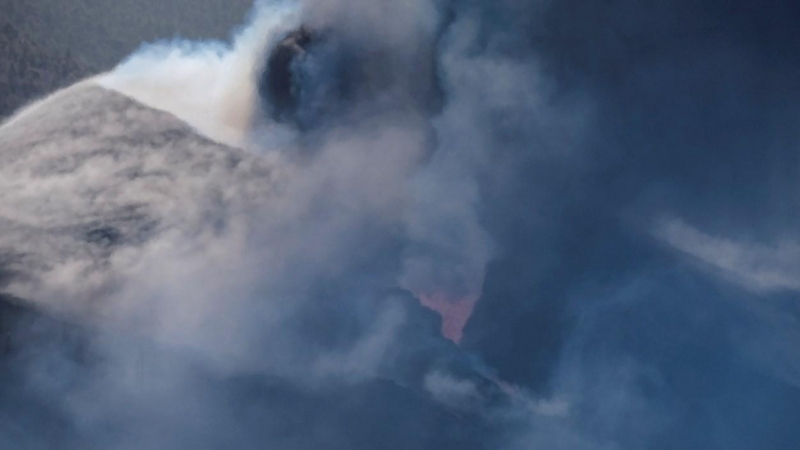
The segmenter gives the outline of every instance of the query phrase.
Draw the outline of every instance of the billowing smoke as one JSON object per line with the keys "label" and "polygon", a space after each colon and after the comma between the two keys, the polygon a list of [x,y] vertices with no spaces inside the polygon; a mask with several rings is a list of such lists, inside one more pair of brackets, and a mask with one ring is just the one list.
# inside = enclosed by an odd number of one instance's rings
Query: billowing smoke
{"label": "billowing smoke", "polygon": [[788,20],[797,9],[777,4],[749,13],[746,23],[728,6],[675,1],[664,7],[620,1],[584,6],[570,0],[538,2],[308,0],[257,3],[248,22],[226,42],[167,41],[146,45],[109,73],[98,75],[29,106],[0,127],[0,327],[4,348],[0,364],[0,448],[131,449],[548,449],[795,448],[800,441],[800,359],[798,355],[798,169],[795,91],[800,67],[786,58],[800,40]]}
{"label": "billowing smoke", "polygon": [[[476,175],[484,150],[474,143],[442,141],[461,139],[462,111],[442,112],[440,96],[452,77],[447,66],[436,67],[443,33],[441,6],[422,2],[418,5],[373,5],[359,10],[357,23],[350,23],[353,5],[317,4],[266,6],[258,8],[251,25],[237,36],[232,45],[168,43],[148,47],[99,80],[102,85],[132,97],[145,104],[176,115],[210,138],[247,149],[274,161],[286,177],[280,203],[263,207],[271,212],[258,225],[260,235],[280,242],[262,243],[272,255],[289,242],[295,242],[287,252],[294,254],[316,236],[327,236],[310,248],[325,254],[312,257],[313,264],[340,264],[350,258],[335,251],[350,252],[354,245],[370,246],[358,231],[362,225],[387,227],[377,235],[402,241],[393,257],[401,265],[391,285],[411,291],[431,304],[440,303],[469,311],[480,293],[492,243],[478,221]],[[315,221],[305,217],[316,203],[320,204]],[[458,336],[466,316],[451,331]],[[267,230],[273,225],[289,234]],[[289,255],[274,256],[285,264]],[[514,80],[501,80],[501,90]]]}

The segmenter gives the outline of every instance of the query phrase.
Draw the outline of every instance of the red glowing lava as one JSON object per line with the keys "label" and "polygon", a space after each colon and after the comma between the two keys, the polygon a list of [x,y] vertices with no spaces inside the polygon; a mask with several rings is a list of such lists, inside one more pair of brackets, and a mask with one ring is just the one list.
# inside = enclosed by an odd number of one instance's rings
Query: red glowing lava
{"label": "red glowing lava", "polygon": [[438,313],[442,318],[442,335],[455,343],[459,343],[463,335],[463,330],[472,313],[478,299],[477,295],[460,298],[453,298],[441,293],[423,294],[418,295],[421,303],[426,307]]}

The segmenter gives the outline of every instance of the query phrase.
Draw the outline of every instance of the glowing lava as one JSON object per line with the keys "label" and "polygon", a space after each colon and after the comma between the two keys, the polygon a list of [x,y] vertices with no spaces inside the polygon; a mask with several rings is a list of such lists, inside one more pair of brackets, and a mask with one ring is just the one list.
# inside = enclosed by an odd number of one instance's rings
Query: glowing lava
{"label": "glowing lava", "polygon": [[442,318],[442,335],[455,343],[459,343],[463,335],[463,330],[472,313],[479,296],[475,295],[461,298],[454,298],[442,293],[437,293],[433,294],[422,294],[418,296],[422,304],[426,307],[438,313]]}

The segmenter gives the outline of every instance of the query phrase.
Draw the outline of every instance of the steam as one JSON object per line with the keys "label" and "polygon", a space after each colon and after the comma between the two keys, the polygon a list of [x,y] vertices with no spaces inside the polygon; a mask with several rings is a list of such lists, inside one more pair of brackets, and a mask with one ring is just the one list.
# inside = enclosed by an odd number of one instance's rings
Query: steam
{"label": "steam", "polygon": [[258,8],[250,23],[235,36],[231,43],[215,42],[167,41],[144,45],[142,49],[124,61],[112,72],[99,77],[98,82],[104,86],[122,93],[154,108],[172,113],[213,139],[231,145],[241,147],[246,146],[257,120],[262,119],[259,115],[260,106],[256,83],[259,73],[263,68],[266,51],[287,31],[298,25],[299,16],[297,8],[286,5],[264,5]]}

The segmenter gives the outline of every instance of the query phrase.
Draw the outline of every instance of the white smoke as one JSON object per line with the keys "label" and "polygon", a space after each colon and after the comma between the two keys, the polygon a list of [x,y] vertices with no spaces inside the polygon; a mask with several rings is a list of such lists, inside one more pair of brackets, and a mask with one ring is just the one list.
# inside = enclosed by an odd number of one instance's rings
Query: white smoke
{"label": "white smoke", "polygon": [[705,263],[724,278],[756,292],[765,292],[786,290],[795,291],[800,290],[800,280],[796,277],[800,270],[800,245],[795,239],[786,239],[773,245],[766,245],[755,243],[740,242],[706,234],[676,219],[662,221],[656,229],[654,234],[679,251]]}
{"label": "white smoke", "polygon": [[[287,3],[275,5],[260,4],[250,23],[234,36],[232,42],[198,42],[175,40],[148,44],[109,73],[101,76],[96,80],[103,86],[120,92],[154,108],[171,113],[190,124],[203,134],[220,142],[239,147],[247,147],[254,127],[271,125],[264,123],[257,88],[257,80],[270,47],[288,31],[299,25],[299,11],[297,7]],[[281,131],[273,129],[273,134]]]}
{"label": "white smoke", "polygon": [[[399,285],[416,293],[427,295],[445,295],[452,300],[474,302],[481,292],[484,268],[491,254],[488,238],[478,223],[475,169],[486,163],[480,135],[463,138],[462,123],[455,123],[470,105],[456,104],[435,127],[442,140],[431,161],[423,164],[428,124],[414,115],[405,118],[396,116],[372,118],[360,126],[337,126],[328,130],[316,147],[317,159],[302,167],[285,166],[283,170],[297,178],[289,183],[299,191],[285,190],[286,206],[270,205],[269,217],[283,217],[287,222],[304,220],[291,215],[302,214],[326,183],[335,183],[333,191],[325,194],[344,221],[338,227],[352,227],[352,219],[365,214],[407,230],[409,244]],[[270,49],[285,33],[302,22],[323,29],[335,25],[352,42],[399,55],[400,60],[407,60],[432,41],[439,18],[433,2],[420,1],[409,4],[334,2],[295,4],[259,5],[251,24],[236,36],[232,44],[168,42],[147,46],[112,72],[100,78],[100,83],[153,107],[170,112],[213,139],[262,154],[278,150],[289,154],[295,146],[290,128],[271,121],[263,111],[256,84]],[[401,84],[416,77],[413,66],[396,76]],[[453,66],[454,73],[444,72],[445,80],[457,80],[466,68]],[[334,236],[332,242],[318,243],[317,249],[336,248]],[[301,240],[322,232],[307,229]],[[505,87],[514,81],[506,77],[498,81]],[[260,230],[263,236],[271,236],[268,230]]]}

